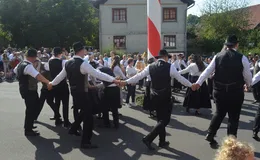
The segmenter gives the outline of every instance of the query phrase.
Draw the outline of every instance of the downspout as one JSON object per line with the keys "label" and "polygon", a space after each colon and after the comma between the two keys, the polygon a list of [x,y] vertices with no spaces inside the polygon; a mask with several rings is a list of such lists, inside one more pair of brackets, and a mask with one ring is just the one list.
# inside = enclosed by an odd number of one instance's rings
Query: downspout
{"label": "downspout", "polygon": [[184,39],[185,41],[184,46],[185,44],[184,49],[186,61],[188,59],[187,48],[187,15],[188,17],[187,13],[188,9],[189,9],[195,6],[195,0],[190,6],[189,5],[185,11],[186,11],[185,15],[186,13],[185,20],[185,33],[184,37],[185,35]]}

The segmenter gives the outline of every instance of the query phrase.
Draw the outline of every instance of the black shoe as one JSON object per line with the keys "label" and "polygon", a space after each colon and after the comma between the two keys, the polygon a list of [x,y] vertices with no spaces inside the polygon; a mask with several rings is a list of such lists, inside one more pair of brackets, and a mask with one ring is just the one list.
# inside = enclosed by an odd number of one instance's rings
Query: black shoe
{"label": "black shoe", "polygon": [[97,145],[91,144],[81,144],[81,147],[79,148],[86,149],[97,149],[99,147]]}
{"label": "black shoe", "polygon": [[61,119],[56,119],[55,121],[55,125],[58,126],[59,126],[63,123]]}
{"label": "black shoe", "polygon": [[70,129],[68,133],[71,135],[80,136],[81,136],[80,132],[76,131],[74,131]]}
{"label": "black shoe", "polygon": [[143,138],[142,141],[148,148],[150,150],[155,150],[155,148],[151,146],[151,141],[150,143],[147,139],[146,141],[146,138]]}
{"label": "black shoe", "polygon": [[50,117],[50,120],[55,120],[57,118],[53,117]]}
{"label": "black shoe", "polygon": [[37,127],[38,126],[33,126],[32,129],[36,129]]}
{"label": "black shoe", "polygon": [[31,137],[35,136],[39,136],[41,134],[37,132],[36,132],[32,130],[33,131],[25,131],[25,136],[33,136]]}
{"label": "black shoe", "polygon": [[253,134],[253,139],[257,140],[255,141],[260,141],[260,137],[259,139],[258,134],[259,133],[255,132]]}
{"label": "black shoe", "polygon": [[158,146],[162,148],[165,148],[169,146],[170,144],[170,142],[169,141],[165,141],[163,142],[159,142],[159,145]]}
{"label": "black shoe", "polygon": [[70,128],[71,127],[71,123],[69,122],[64,122],[63,127],[66,128]]}
{"label": "black shoe", "polygon": [[195,115],[198,116],[202,115],[201,114],[199,111],[195,111]]}
{"label": "black shoe", "polygon": [[214,148],[218,147],[218,143],[214,138],[214,136],[207,134],[205,140],[208,140],[206,141],[210,142],[211,147]]}
{"label": "black shoe", "polygon": [[251,103],[253,104],[259,103],[259,100],[255,100],[255,101]]}

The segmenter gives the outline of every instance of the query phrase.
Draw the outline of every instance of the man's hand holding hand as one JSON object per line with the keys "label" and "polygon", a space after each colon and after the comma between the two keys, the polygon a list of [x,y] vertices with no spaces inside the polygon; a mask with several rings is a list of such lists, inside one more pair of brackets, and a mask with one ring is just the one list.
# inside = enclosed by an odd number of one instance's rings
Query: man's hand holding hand
{"label": "man's hand holding hand", "polygon": [[53,87],[51,82],[49,82],[47,86],[48,90],[52,90],[52,86]]}

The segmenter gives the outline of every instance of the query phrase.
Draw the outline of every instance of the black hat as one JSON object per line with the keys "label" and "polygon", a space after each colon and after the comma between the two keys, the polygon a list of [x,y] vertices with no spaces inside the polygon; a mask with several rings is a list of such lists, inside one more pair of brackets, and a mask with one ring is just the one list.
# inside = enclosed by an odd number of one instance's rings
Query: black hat
{"label": "black hat", "polygon": [[225,44],[226,46],[230,46],[235,45],[239,42],[237,37],[235,36],[237,35],[229,35],[226,40]]}
{"label": "black hat", "polygon": [[76,42],[73,44],[73,48],[75,52],[76,53],[82,50],[83,48],[84,50],[84,45],[80,42]]}
{"label": "black hat", "polygon": [[171,58],[171,54],[170,56],[166,50],[160,50],[160,51],[158,55],[159,56],[155,56],[156,59],[166,56],[169,56],[167,57]]}
{"label": "black hat", "polygon": [[55,57],[56,56],[62,53],[62,49],[60,47],[56,47],[53,49],[53,53]]}
{"label": "black hat", "polygon": [[32,48],[28,49],[28,50],[25,55],[25,56],[30,57],[37,57],[37,50]]}

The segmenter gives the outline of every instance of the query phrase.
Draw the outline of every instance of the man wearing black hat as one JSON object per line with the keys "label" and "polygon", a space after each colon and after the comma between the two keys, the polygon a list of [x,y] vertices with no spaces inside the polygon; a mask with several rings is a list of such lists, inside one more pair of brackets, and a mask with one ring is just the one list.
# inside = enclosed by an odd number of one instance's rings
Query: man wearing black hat
{"label": "man wearing black hat", "polygon": [[33,131],[33,124],[40,106],[39,102],[39,98],[37,90],[37,80],[46,84],[49,85],[49,81],[45,78],[33,67],[33,63],[36,61],[37,55],[37,51],[34,49],[29,49],[25,55],[26,59],[19,64],[14,70],[15,73],[19,82],[19,90],[22,98],[24,99],[26,107],[25,118],[25,122],[24,126],[25,132],[25,136],[37,136],[40,134],[37,132]]}
{"label": "man wearing black hat", "polygon": [[250,71],[248,59],[237,51],[239,45],[239,41],[235,35],[232,35],[227,38],[225,45],[226,49],[217,54],[213,59],[205,71],[201,75],[196,84],[197,90],[207,78],[215,71],[214,80],[214,89],[213,93],[216,105],[216,112],[213,117],[209,127],[207,137],[206,135],[206,140],[209,141],[212,146],[217,146],[218,144],[214,138],[226,114],[228,114],[229,118],[227,132],[228,135],[232,135],[237,136],[237,131],[239,123],[239,119],[242,105],[244,100],[244,83],[249,87],[252,81],[252,75]]}
{"label": "man wearing black hat", "polygon": [[143,142],[150,150],[154,150],[151,144],[155,138],[159,135],[159,147],[166,147],[170,144],[166,140],[166,132],[165,128],[170,121],[171,113],[172,109],[171,90],[171,77],[176,79],[185,86],[194,88],[190,82],[179,74],[173,64],[168,63],[169,55],[166,50],[161,50],[156,58],[159,59],[153,63],[146,67],[143,71],[139,73],[135,76],[121,83],[121,85],[131,84],[135,84],[141,79],[149,75],[150,75],[152,84],[151,91],[151,103],[155,109],[157,113],[157,119],[158,123],[154,128],[147,136],[143,138]]}
{"label": "man wearing black hat", "polygon": [[90,149],[98,147],[95,145],[91,144],[91,140],[93,127],[93,118],[92,111],[93,111],[92,107],[89,103],[88,98],[88,74],[96,78],[109,82],[120,83],[115,78],[108,75],[100,72],[96,70],[88,63],[83,60],[86,51],[82,43],[78,42],[72,44],[75,52],[75,56],[70,60],[66,62],[65,66],[61,72],[50,84],[54,86],[58,85],[59,83],[67,77],[69,81],[70,85],[71,92],[73,99],[73,103],[74,107],[81,109],[80,115],[72,125],[71,130],[70,128],[69,134],[73,134],[78,136],[80,135],[77,131],[79,128],[82,121],[83,121],[83,134],[81,144],[81,148]]}
{"label": "man wearing black hat", "polygon": [[[66,128],[70,127],[71,123],[69,121],[69,90],[68,85],[66,79],[63,79],[57,86],[56,85],[52,91],[56,102],[57,101],[61,101],[63,106],[63,113],[64,127]],[[66,61],[61,59],[62,57],[62,49],[59,47],[55,47],[53,50],[54,57],[51,58],[48,63],[49,65],[50,72],[52,79],[52,80],[61,72],[65,65]],[[54,117],[56,120],[61,118],[59,117]],[[59,111],[59,107],[58,105],[58,109]]]}

